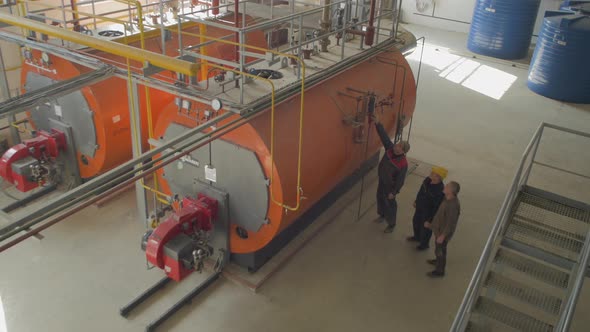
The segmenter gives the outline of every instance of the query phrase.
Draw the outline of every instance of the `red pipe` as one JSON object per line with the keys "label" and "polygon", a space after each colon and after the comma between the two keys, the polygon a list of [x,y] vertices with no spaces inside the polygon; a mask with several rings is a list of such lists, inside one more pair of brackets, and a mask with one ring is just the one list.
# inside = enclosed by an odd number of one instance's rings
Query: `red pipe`
{"label": "red pipe", "polygon": [[220,4],[220,0],[212,0],[212,14],[214,15],[218,15],[220,12],[219,8]]}
{"label": "red pipe", "polygon": [[[234,10],[234,17],[235,27],[238,28],[240,27],[239,22],[239,0],[234,0],[234,5],[235,3]],[[239,52],[239,46],[236,46],[235,49],[236,58],[236,62],[240,63]],[[239,37],[239,33],[237,31],[235,34],[235,41],[236,43],[240,43]],[[241,70],[241,68],[238,69]]]}
{"label": "red pipe", "polygon": [[374,22],[376,7],[376,0],[371,0],[370,12],[368,25],[366,29],[365,36],[365,45],[368,46],[372,46],[374,41],[374,37],[375,31]]}

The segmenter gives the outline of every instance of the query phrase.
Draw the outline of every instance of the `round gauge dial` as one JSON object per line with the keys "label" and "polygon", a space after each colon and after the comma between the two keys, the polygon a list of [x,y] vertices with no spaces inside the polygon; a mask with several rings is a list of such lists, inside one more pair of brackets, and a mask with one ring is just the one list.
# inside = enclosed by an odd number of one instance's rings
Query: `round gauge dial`
{"label": "round gauge dial", "polygon": [[24,56],[26,60],[31,61],[33,59],[33,55],[30,49],[25,49],[24,52]]}
{"label": "round gauge dial", "polygon": [[46,52],[42,52],[41,57],[42,61],[45,63],[49,63],[49,56]]}
{"label": "round gauge dial", "polygon": [[222,103],[220,99],[214,99],[211,101],[211,105],[212,107],[215,111],[219,111],[223,106]]}

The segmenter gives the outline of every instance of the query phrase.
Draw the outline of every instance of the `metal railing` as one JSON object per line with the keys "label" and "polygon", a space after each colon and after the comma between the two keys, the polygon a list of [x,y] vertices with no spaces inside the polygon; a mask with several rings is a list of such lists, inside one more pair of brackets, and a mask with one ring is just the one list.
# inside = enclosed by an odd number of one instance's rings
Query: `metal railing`
{"label": "metal railing", "polygon": [[[501,206],[496,220],[486,243],[484,249],[450,330],[454,332],[465,331],[472,310],[478,297],[478,294],[484,280],[485,273],[496,243],[507,224],[513,204],[522,188],[527,185],[534,164],[544,165],[535,160],[545,127],[584,137],[590,138],[590,133],[583,132],[543,122],[537,129],[523,154],[516,173],[506,196]],[[590,260],[590,230],[576,266],[572,274],[573,282],[568,290],[567,300],[563,306],[558,324],[554,331],[567,331],[571,322],[581,288],[584,280],[585,272]],[[567,171],[572,174],[578,174]],[[568,170],[558,169],[564,171]]]}

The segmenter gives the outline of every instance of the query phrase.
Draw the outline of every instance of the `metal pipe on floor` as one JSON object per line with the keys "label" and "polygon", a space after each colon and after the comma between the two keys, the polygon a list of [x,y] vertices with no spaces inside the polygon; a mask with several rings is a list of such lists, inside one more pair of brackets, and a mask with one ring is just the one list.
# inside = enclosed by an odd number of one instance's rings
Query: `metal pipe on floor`
{"label": "metal pipe on floor", "polygon": [[3,212],[8,213],[19,208],[24,206],[37,199],[53,191],[57,188],[57,184],[53,183],[48,186],[42,187],[42,189],[24,198],[9,204],[2,209]]}

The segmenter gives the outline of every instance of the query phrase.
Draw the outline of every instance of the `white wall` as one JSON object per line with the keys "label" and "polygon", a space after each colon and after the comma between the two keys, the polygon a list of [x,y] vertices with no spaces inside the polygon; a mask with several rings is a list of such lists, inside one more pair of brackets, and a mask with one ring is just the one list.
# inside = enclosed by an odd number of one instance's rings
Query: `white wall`
{"label": "white wall", "polygon": [[[404,22],[418,24],[440,29],[461,32],[468,32],[476,0],[403,0],[402,5],[402,19]],[[535,35],[538,34],[542,21],[545,10],[551,10],[558,9],[561,0],[541,0],[541,3],[534,32]],[[417,5],[427,6],[424,12],[418,12]]]}

